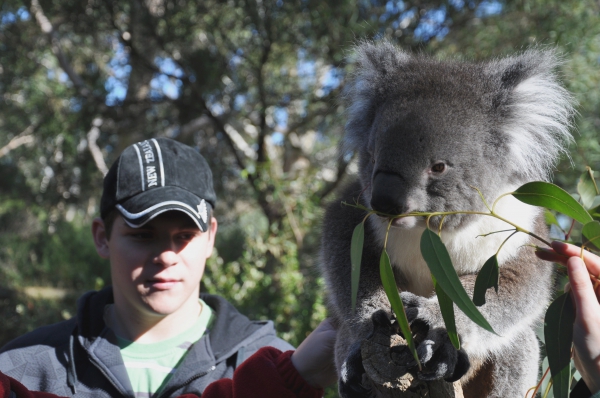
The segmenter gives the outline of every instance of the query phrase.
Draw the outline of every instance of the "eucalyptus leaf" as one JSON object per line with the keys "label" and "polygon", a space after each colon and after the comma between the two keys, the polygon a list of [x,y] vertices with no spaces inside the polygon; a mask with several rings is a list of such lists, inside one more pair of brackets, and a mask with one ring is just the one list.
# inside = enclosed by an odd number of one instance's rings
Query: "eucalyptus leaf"
{"label": "eucalyptus leaf", "polygon": [[571,349],[573,337],[573,326],[575,318],[575,313],[570,294],[564,292],[551,303],[545,315],[544,332],[548,361],[553,382],[553,390],[555,398],[568,398],[571,375]]}
{"label": "eucalyptus leaf", "polygon": [[597,250],[600,250],[600,221],[594,221],[584,225],[582,229],[582,236],[583,234],[582,244],[588,247],[591,247]]}
{"label": "eucalyptus leaf", "polygon": [[442,316],[443,317],[447,332],[452,343],[454,347],[458,350],[460,349],[460,342],[456,328],[455,319],[454,308],[454,304],[450,298],[441,287],[437,282],[434,276],[432,276],[434,287],[440,308]]}
{"label": "eucalyptus leaf", "polygon": [[492,327],[479,311],[469,297],[461,283],[459,278],[452,264],[450,257],[446,248],[439,236],[429,229],[425,229],[421,237],[420,246],[421,252],[432,274],[435,278],[437,282],[454,303],[475,323],[490,332],[495,333]]}
{"label": "eucalyptus leaf", "polygon": [[600,220],[600,205],[589,209],[589,213],[594,220]]}
{"label": "eucalyptus leaf", "polygon": [[485,305],[485,295],[488,288],[494,287],[497,294],[498,290],[499,270],[497,256],[493,254],[484,264],[477,276],[474,288],[473,299],[473,303],[477,306]]}
{"label": "eucalyptus leaf", "polygon": [[543,210],[545,210],[544,213],[545,223],[548,225],[555,225],[561,228],[560,224],[559,224],[557,219],[555,215],[550,210],[546,209]]}
{"label": "eucalyptus leaf", "polygon": [[586,167],[586,171],[581,175],[579,181],[577,185],[577,192],[579,193],[581,201],[586,208],[592,207],[596,196],[599,195],[598,188],[594,179],[594,171],[590,167]]}
{"label": "eucalyptus leaf", "polygon": [[356,304],[358,289],[362,256],[364,241],[364,222],[362,222],[356,226],[353,232],[351,243],[351,297],[352,311],[356,309]]}
{"label": "eucalyptus leaf", "polygon": [[582,205],[575,200],[572,196],[561,188],[553,184],[540,181],[534,181],[526,184],[518,188],[512,195],[519,200],[525,203],[532,205],[539,206],[554,210],[566,215],[578,221],[583,224],[592,221],[592,218]]}
{"label": "eucalyptus leaf", "polygon": [[403,335],[412,354],[418,364],[420,365],[416,349],[403,303],[399,294],[391,264],[387,253],[384,248],[380,258],[380,274],[383,286],[389,301],[394,312]]}

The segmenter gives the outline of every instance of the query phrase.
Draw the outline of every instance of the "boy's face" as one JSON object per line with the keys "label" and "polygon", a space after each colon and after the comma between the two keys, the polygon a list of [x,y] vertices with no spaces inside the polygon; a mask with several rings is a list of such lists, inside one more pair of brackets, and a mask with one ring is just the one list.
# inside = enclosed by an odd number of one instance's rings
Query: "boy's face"
{"label": "boy's face", "polygon": [[122,312],[137,316],[165,316],[177,313],[184,316],[187,311],[190,316],[197,315],[200,280],[203,275],[206,260],[212,253],[217,226],[216,219],[212,218],[209,232],[201,232],[191,218],[181,211],[169,211],[158,216],[140,228],[130,228],[119,214],[113,225],[109,240],[107,240],[102,220],[96,219],[92,228],[98,253],[103,257],[110,260],[111,272],[115,302]]}

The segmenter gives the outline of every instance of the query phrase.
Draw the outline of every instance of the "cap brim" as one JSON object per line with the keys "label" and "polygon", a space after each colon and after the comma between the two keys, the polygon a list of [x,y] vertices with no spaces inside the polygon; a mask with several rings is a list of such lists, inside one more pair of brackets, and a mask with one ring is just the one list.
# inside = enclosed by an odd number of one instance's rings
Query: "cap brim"
{"label": "cap brim", "polygon": [[117,209],[123,217],[126,223],[132,227],[137,228],[142,226],[160,214],[169,211],[180,211],[185,213],[192,218],[202,232],[208,231],[208,207],[211,205],[203,199],[186,190],[172,186],[154,188],[128,199],[121,203],[116,205]]}

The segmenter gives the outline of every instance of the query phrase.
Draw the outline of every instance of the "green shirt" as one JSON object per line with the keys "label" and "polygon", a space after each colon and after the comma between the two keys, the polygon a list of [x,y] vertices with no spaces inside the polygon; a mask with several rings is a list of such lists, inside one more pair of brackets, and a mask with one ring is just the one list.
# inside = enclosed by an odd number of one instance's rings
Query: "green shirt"
{"label": "green shirt", "polygon": [[118,343],[125,366],[136,398],[149,398],[163,387],[179,365],[191,346],[202,337],[209,326],[213,317],[213,310],[200,299],[202,310],[198,319],[192,327],[178,335],[169,339],[155,343],[144,344],[130,341],[117,336]]}

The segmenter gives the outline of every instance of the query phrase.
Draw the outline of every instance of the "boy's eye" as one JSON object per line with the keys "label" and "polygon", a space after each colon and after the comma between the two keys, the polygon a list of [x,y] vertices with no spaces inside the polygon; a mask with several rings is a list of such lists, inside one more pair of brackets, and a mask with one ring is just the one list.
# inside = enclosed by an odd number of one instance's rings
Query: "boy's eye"
{"label": "boy's eye", "polygon": [[136,233],[131,233],[130,236],[136,239],[148,239],[152,238],[152,233],[148,232],[134,232]]}
{"label": "boy's eye", "polygon": [[188,241],[193,239],[196,235],[197,234],[193,233],[189,232],[191,233],[182,233],[178,235],[180,239]]}

